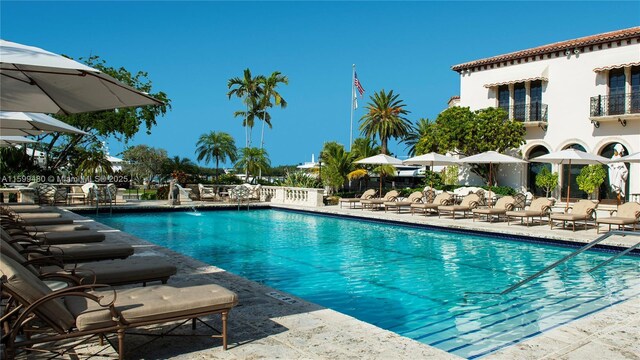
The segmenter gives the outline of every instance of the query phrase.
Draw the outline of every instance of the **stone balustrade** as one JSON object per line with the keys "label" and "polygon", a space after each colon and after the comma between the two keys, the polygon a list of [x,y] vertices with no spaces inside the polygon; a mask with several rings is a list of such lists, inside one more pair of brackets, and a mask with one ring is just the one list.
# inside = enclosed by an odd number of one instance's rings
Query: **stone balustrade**
{"label": "stone balustrade", "polygon": [[323,199],[324,193],[324,189],[308,188],[280,187],[272,186],[265,186],[261,188],[261,193],[260,197],[262,201],[267,201],[276,204],[285,204],[316,207],[324,206]]}

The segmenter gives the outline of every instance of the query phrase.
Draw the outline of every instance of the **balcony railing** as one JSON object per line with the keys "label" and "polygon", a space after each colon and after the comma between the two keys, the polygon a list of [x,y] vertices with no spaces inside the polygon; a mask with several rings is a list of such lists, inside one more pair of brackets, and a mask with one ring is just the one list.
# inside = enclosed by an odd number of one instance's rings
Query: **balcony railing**
{"label": "balcony railing", "polygon": [[591,97],[590,102],[590,113],[591,117],[599,117],[640,113],[640,92],[634,92],[629,94],[607,95],[602,95]]}
{"label": "balcony railing", "polygon": [[535,102],[536,103],[526,104],[522,103],[522,104],[517,103],[512,106],[506,107],[502,107],[508,114],[508,118],[515,121],[526,122],[548,122],[548,105],[543,103]]}

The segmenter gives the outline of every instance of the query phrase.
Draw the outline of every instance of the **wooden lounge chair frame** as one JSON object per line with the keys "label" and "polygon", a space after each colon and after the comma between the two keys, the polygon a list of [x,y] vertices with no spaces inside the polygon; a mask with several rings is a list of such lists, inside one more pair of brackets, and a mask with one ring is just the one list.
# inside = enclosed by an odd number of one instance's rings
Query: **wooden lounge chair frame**
{"label": "wooden lounge chair frame", "polygon": [[341,209],[343,203],[347,203],[349,204],[349,208],[356,208],[356,205],[360,203],[362,199],[363,200],[367,199],[371,199],[376,195],[377,191],[377,190],[373,189],[369,189],[359,196],[357,196],[354,198],[343,198],[339,199],[339,204]]}
{"label": "wooden lounge chair frame", "polygon": [[636,231],[638,222],[640,221],[640,203],[634,202],[628,202],[618,206],[617,210],[612,211],[611,214],[617,211],[617,215],[605,218],[596,219],[596,225],[597,233],[599,233],[601,223],[608,224],[609,226],[609,231],[611,231],[611,225],[618,225],[618,230],[624,230],[627,225],[632,225],[633,231]]}
{"label": "wooden lounge chair frame", "polygon": [[[108,288],[108,285],[96,284],[75,286],[48,293],[34,300],[17,290],[29,286],[31,294],[42,293],[41,288],[46,286],[28,270],[10,259],[3,258],[4,266],[13,266],[20,277],[16,282],[30,285],[17,285],[15,290],[5,273],[0,279],[2,286],[2,295],[10,298],[13,304],[2,317],[1,321],[7,330],[3,334],[2,340],[6,347],[6,354],[9,359],[13,359],[18,349],[29,351],[36,344],[50,343],[62,340],[95,336],[99,335],[101,346],[104,334],[116,333],[118,341],[117,350],[119,359],[124,359],[124,339],[126,330],[148,325],[161,324],[180,320],[185,321],[192,320],[192,326],[195,330],[197,318],[214,314],[221,314],[222,322],[222,328],[219,334],[210,335],[214,338],[222,338],[223,350],[227,350],[227,321],[229,312],[237,303],[237,295],[233,294],[232,301],[217,305],[213,305],[211,309],[190,312],[180,311],[176,314],[169,315],[162,317],[155,316],[153,320],[132,320],[125,318],[122,312],[117,309],[119,291],[112,289],[108,292],[112,293],[111,301],[106,300],[105,291],[99,290]],[[104,325],[93,325],[92,329],[80,330],[76,327],[76,319],[71,310],[60,299],[71,297],[87,298],[89,303],[96,303],[97,309],[108,310],[111,315],[111,321]],[[67,322],[70,316],[73,321],[73,325],[69,330],[63,327],[64,320],[58,320],[59,316],[65,316]],[[39,322],[45,324],[47,328],[40,328],[37,332],[33,332],[32,325]],[[160,285],[149,289],[174,289],[176,288]],[[67,313],[61,314],[52,311],[53,305]],[[18,337],[25,332],[34,336]],[[217,289],[227,290],[216,285],[208,285]],[[101,291],[97,293],[86,292],[94,290]],[[66,347],[65,352],[74,350]],[[39,348],[35,351],[47,351]],[[57,350],[53,352],[61,356]]]}
{"label": "wooden lounge chair frame", "polygon": [[437,212],[437,208],[442,205],[447,205],[452,204],[454,198],[453,194],[444,192],[434,197],[432,202],[428,202],[430,197],[426,193],[429,191],[434,192],[431,190],[425,191],[425,196],[427,200],[427,202],[420,204],[421,203],[412,204],[410,208],[412,216],[416,212],[420,212],[426,215],[431,212]]}
{"label": "wooden lounge chair frame", "polygon": [[577,202],[572,206],[570,206],[567,210],[572,209],[571,213],[566,212],[564,213],[549,213],[549,221],[550,229],[553,229],[554,225],[554,221],[562,221],[562,228],[565,228],[567,222],[572,222],[572,229],[575,233],[576,225],[576,221],[584,221],[584,226],[586,230],[588,226],[588,221],[595,217],[596,213],[595,211],[598,205],[599,201],[594,201],[582,199]]}
{"label": "wooden lounge chair frame", "polygon": [[421,191],[411,193],[405,200],[399,201],[397,197],[394,201],[384,202],[384,207],[385,211],[392,209],[396,209],[399,214],[403,207],[409,207],[413,203],[418,203],[422,202],[423,194]]}
{"label": "wooden lounge chair frame", "polygon": [[360,201],[362,210],[368,208],[372,210],[379,208],[383,206],[385,202],[395,201],[395,199],[399,196],[399,192],[395,190],[390,190],[381,198],[377,198],[365,199]]}
{"label": "wooden lounge chair frame", "polygon": [[505,215],[507,211],[513,210],[514,206],[514,198],[510,196],[504,196],[497,200],[494,206],[490,208],[477,208],[472,210],[473,218],[474,223],[476,221],[476,214],[479,220],[484,215],[491,224],[494,216],[497,216],[497,220],[500,221],[500,216]]}
{"label": "wooden lounge chair frame", "polygon": [[530,224],[529,218],[533,221],[535,217],[539,217],[542,223],[544,217],[548,216],[555,201],[555,200],[541,197],[533,200],[529,206],[529,209],[525,210],[517,211],[506,211],[507,222],[510,226],[510,221],[512,217],[519,217],[522,225],[524,217],[528,220],[526,222],[527,228]]}
{"label": "wooden lounge chair frame", "polygon": [[463,212],[463,218],[465,218],[467,213],[470,212],[478,206],[481,197],[477,194],[473,193],[464,197],[460,205],[442,205],[437,207],[439,219],[443,213],[451,213],[452,219],[456,219],[456,212]]}

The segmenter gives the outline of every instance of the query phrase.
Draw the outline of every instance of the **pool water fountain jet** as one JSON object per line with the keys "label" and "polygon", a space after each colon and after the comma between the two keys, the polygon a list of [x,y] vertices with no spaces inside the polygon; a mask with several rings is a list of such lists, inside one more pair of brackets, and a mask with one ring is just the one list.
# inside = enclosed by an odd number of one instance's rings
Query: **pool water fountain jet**
{"label": "pool water fountain jet", "polygon": [[202,214],[201,212],[197,211],[198,210],[194,207],[196,206],[191,206],[191,208],[192,212],[190,212],[187,214],[194,216],[201,216]]}

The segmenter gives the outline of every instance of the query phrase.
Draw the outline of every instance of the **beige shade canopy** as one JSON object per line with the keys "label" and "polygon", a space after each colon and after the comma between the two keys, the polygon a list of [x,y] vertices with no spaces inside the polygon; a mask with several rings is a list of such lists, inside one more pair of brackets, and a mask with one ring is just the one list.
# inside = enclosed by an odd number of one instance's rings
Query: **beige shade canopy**
{"label": "beige shade canopy", "polygon": [[0,111],[0,135],[5,136],[21,136],[38,135],[53,132],[59,132],[86,135],[87,133],[52,117],[45,114],[37,113],[11,112]]}
{"label": "beige shade canopy", "polygon": [[36,141],[22,136],[0,136],[0,147],[8,147],[24,143],[36,143]]}

